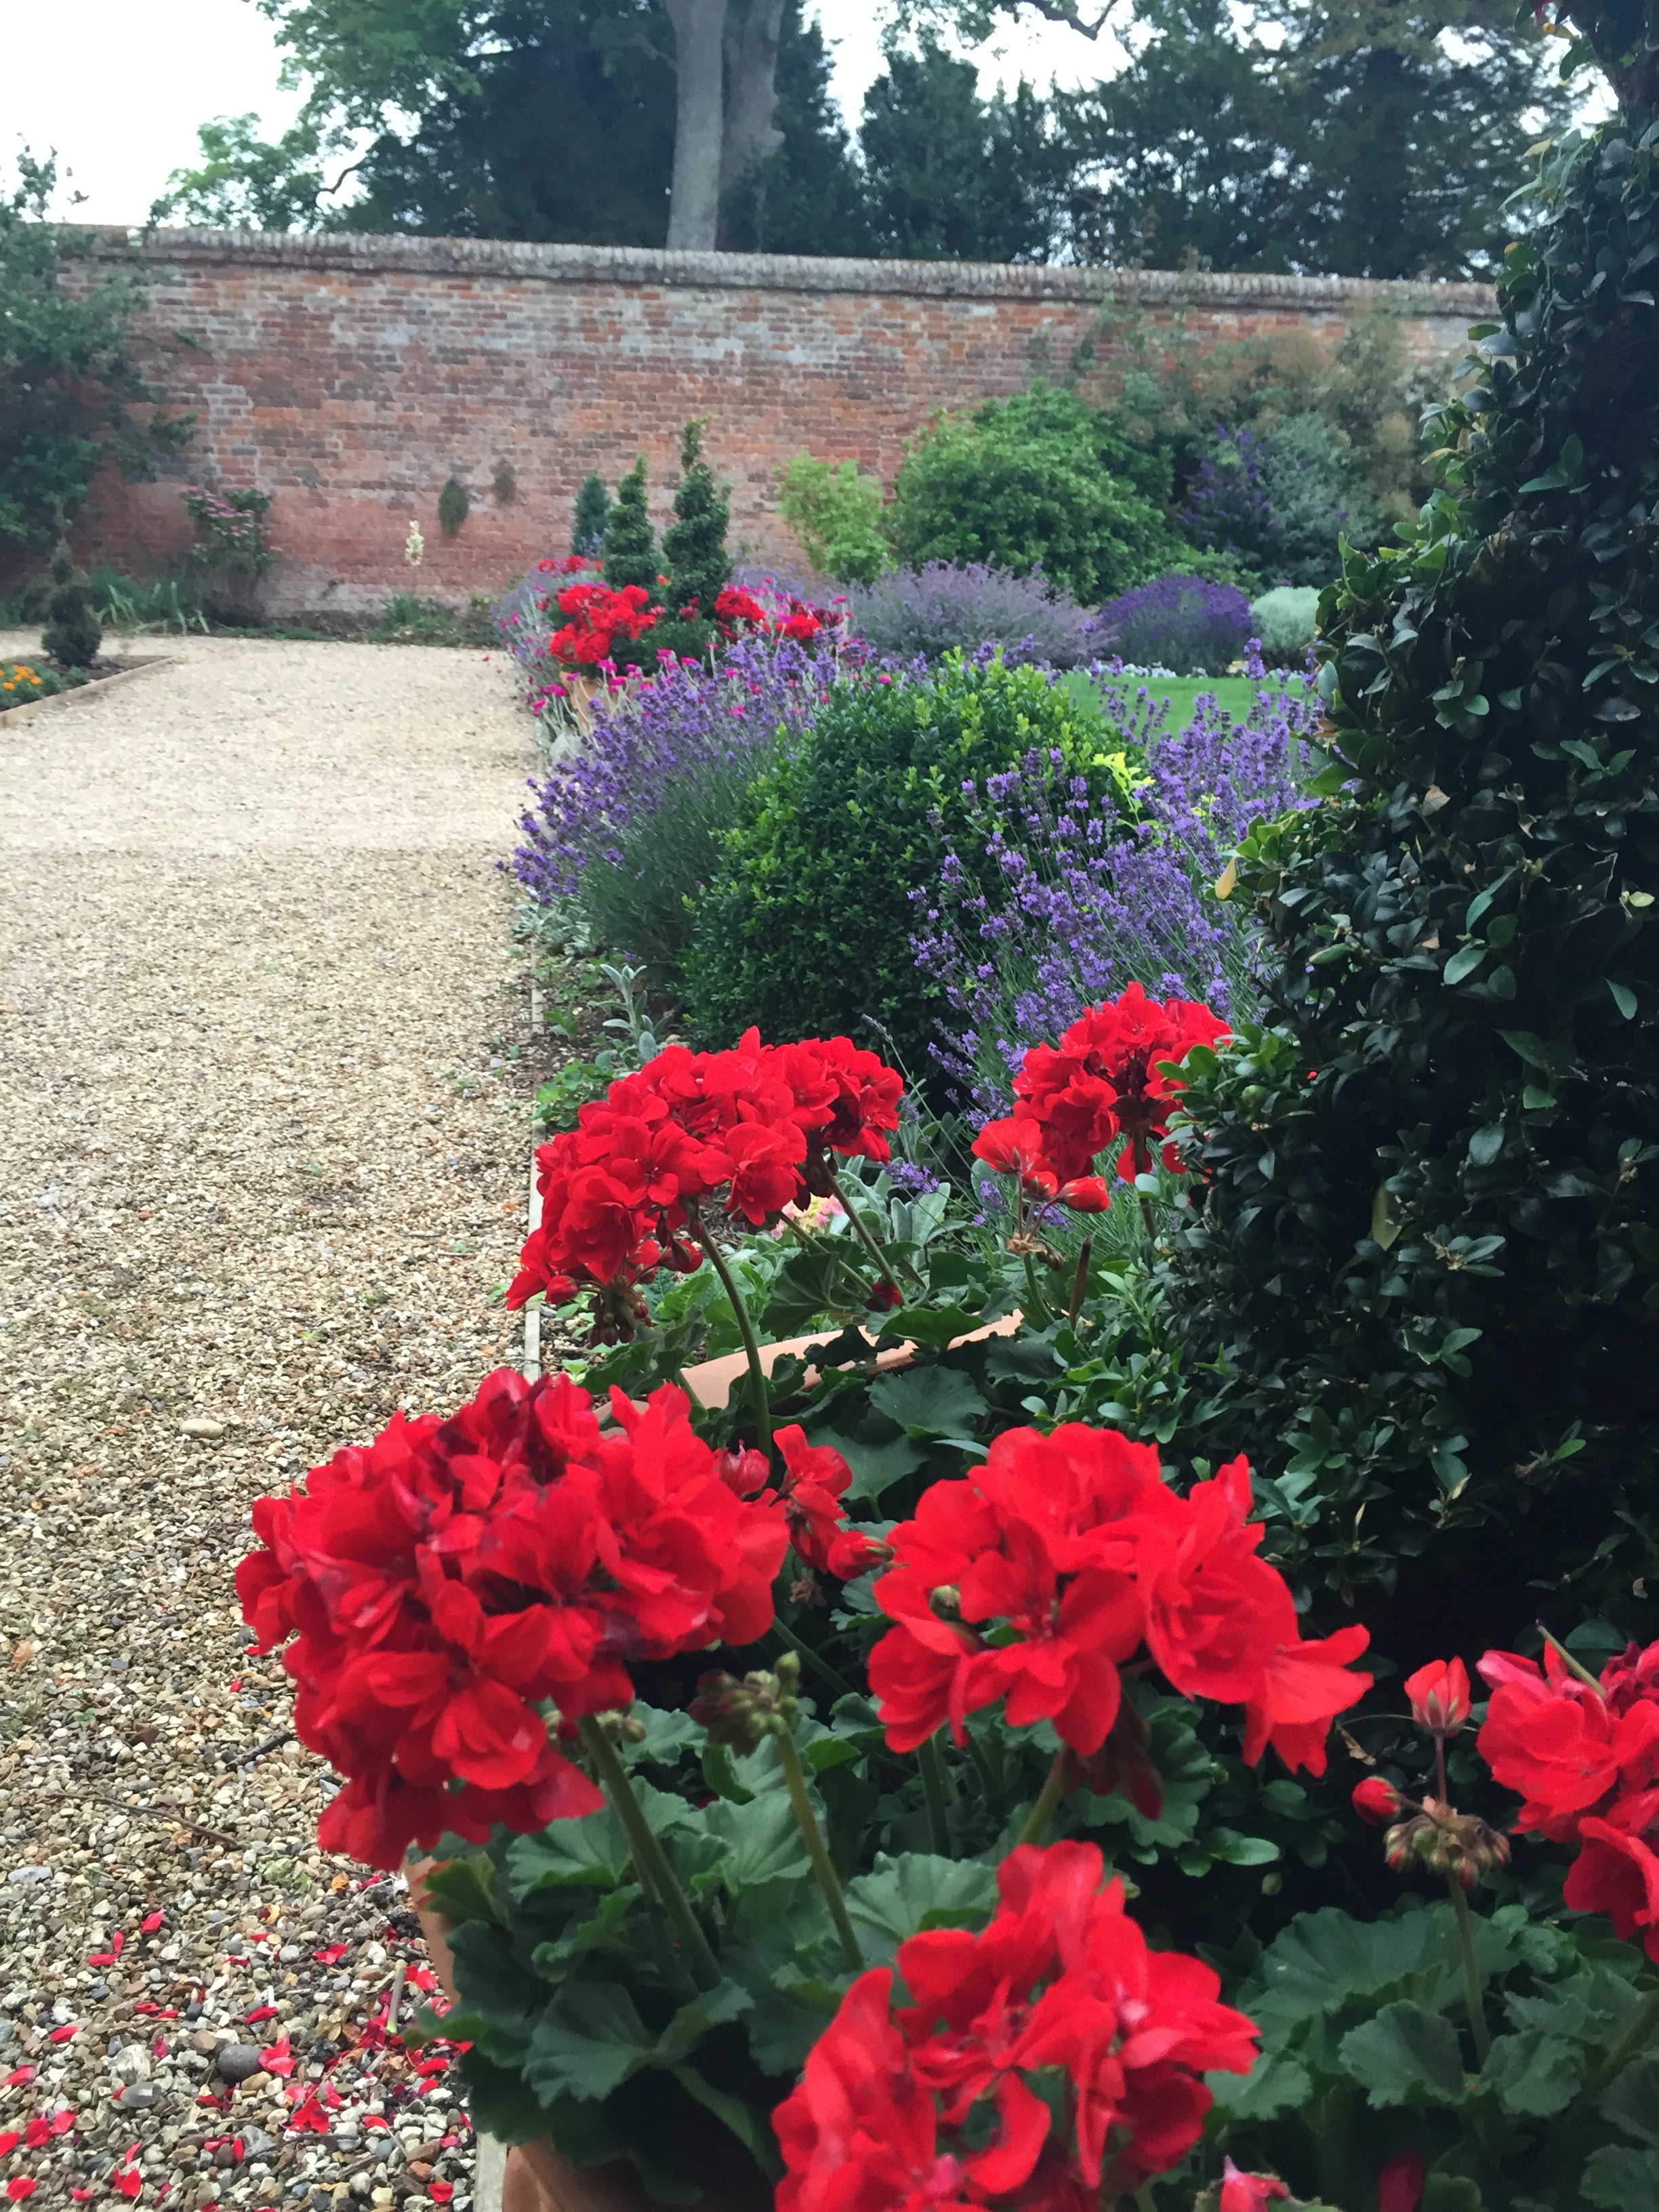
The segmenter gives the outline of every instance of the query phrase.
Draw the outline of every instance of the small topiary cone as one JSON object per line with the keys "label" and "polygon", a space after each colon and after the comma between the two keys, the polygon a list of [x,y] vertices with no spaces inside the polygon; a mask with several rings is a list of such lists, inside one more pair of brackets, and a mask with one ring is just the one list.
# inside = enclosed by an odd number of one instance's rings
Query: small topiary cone
{"label": "small topiary cone", "polygon": [[67,541],[60,541],[52,555],[49,569],[52,589],[47,605],[47,623],[42,636],[43,653],[65,669],[83,669],[96,659],[101,646],[103,626],[94,604],[88,580],[75,565]]}

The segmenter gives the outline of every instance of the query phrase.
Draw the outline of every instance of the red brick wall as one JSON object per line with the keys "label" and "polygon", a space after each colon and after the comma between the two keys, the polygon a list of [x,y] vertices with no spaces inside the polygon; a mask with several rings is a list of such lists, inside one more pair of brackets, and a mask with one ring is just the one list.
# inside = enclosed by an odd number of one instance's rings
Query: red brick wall
{"label": "red brick wall", "polygon": [[[959,264],[857,262],[404,238],[313,237],[161,232],[144,249],[156,278],[150,310],[159,331],[187,331],[208,350],[175,349],[172,394],[201,417],[198,438],[176,477],[145,486],[100,480],[76,533],[82,552],[142,574],[176,562],[190,534],[177,499],[179,482],[201,477],[273,494],[274,604],[287,610],[363,607],[410,583],[435,598],[497,590],[536,556],[564,550],[575,488],[591,469],[613,484],[641,449],[653,471],[653,513],[665,514],[681,422],[707,413],[715,465],[732,482],[732,541],[755,559],[799,559],[775,504],[778,468],[797,450],[857,460],[890,480],[908,439],[933,411],[1024,389],[1036,374],[1064,372],[1107,301],[1149,313],[1176,346],[1301,330],[1333,343],[1358,315],[1384,307],[1405,316],[1412,345],[1425,355],[1454,345],[1492,303],[1483,287]],[[439,531],[436,497],[453,472],[471,492],[473,510],[453,541]],[[428,549],[417,580],[403,562],[409,522],[418,520]],[[514,471],[516,497],[498,503],[490,480],[501,463]],[[89,233],[86,279],[112,248]]]}

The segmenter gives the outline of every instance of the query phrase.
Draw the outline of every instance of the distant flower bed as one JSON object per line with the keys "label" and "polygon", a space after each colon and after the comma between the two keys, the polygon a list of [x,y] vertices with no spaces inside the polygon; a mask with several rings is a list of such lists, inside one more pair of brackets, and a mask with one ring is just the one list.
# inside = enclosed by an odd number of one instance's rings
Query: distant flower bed
{"label": "distant flower bed", "polygon": [[64,688],[61,679],[49,672],[38,671],[28,663],[0,661],[0,711],[33,702],[40,698],[59,693]]}
{"label": "distant flower bed", "polygon": [[601,562],[585,554],[540,560],[493,611],[498,636],[527,677],[527,703],[537,714],[571,696],[572,678],[586,678],[593,687],[616,690],[654,667],[699,666],[749,640],[785,640],[804,646],[835,634],[845,620],[842,612],[761,584],[756,589],[728,582],[715,597],[706,654],[685,654],[669,646],[653,650],[653,638],[699,619],[696,604],[690,601],[674,617],[666,605],[640,583],[617,586],[605,582]]}

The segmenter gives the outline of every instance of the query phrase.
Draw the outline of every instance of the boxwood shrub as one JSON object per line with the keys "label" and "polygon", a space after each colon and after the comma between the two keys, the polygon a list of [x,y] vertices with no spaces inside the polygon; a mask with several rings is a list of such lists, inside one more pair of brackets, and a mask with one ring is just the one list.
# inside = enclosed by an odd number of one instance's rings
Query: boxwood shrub
{"label": "boxwood shrub", "polygon": [[729,1042],[753,1022],[769,1040],[846,1031],[871,1042],[866,1017],[883,1024],[913,1078],[923,1076],[944,1000],[940,986],[918,972],[910,939],[916,921],[912,893],[935,883],[951,831],[967,830],[962,783],[1012,766],[1036,750],[1052,750],[1101,790],[1117,787],[1121,775],[1101,746],[1101,726],[1039,668],[951,656],[926,680],[865,671],[837,682],[799,748],[751,786],[719,872],[700,900],[685,975],[691,1026],[705,1045]]}

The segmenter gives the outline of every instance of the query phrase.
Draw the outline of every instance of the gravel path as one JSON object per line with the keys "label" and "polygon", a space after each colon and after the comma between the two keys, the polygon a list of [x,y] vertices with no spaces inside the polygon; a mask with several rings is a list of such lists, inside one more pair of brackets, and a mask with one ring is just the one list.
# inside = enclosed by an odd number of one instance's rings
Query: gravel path
{"label": "gravel path", "polygon": [[[321,1763],[286,1738],[287,1683],[276,1660],[248,1661],[231,1583],[253,1498],[404,1407],[446,1407],[514,1348],[499,1295],[523,1230],[525,999],[505,956],[506,896],[496,872],[529,760],[525,725],[500,672],[466,653],[356,645],[153,640],[178,665],[0,732],[0,2200],[52,2203],[466,2206],[472,2138],[438,2062],[425,2079],[384,2023],[394,1982],[406,2026],[425,1969],[400,1886],[318,1853],[313,1829],[329,1784]],[[0,658],[33,649],[33,635],[0,637]]]}

